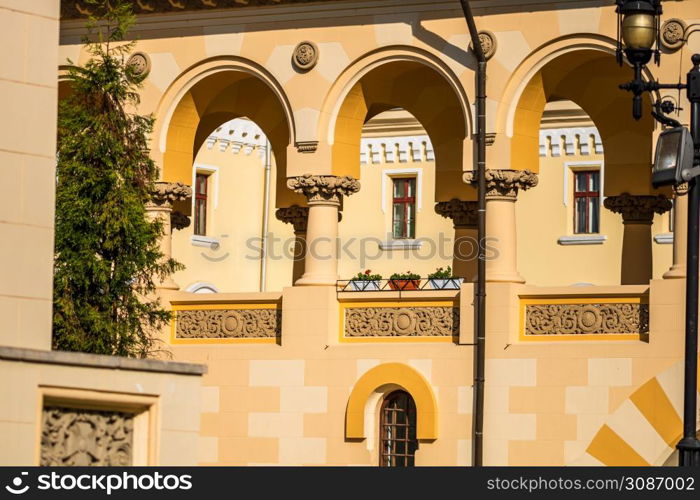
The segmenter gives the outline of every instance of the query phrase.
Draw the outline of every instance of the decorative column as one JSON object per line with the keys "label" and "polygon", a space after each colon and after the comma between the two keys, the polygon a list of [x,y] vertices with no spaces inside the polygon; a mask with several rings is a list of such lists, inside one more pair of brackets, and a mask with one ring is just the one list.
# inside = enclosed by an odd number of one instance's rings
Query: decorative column
{"label": "decorative column", "polygon": [[[189,225],[189,218],[178,212],[173,212],[172,206],[175,201],[185,201],[193,196],[191,187],[180,183],[160,182],[156,182],[153,189],[151,202],[147,203],[146,210],[149,217],[153,220],[160,220],[163,225],[163,234],[160,243],[160,249],[165,260],[172,258],[172,228],[181,229]],[[178,290],[179,286],[173,281],[170,275],[156,286],[159,288]],[[186,223],[183,217],[187,219]]]}
{"label": "decorative column", "polygon": [[605,208],[622,215],[624,228],[621,270],[621,284],[648,284],[652,277],[652,246],[651,227],[655,213],[661,214],[671,209],[672,202],[662,195],[642,195],[638,196],[624,193],[618,196],[607,197],[604,202]]}
{"label": "decorative column", "polygon": [[308,222],[309,208],[293,205],[292,207],[280,208],[276,211],[276,218],[285,223],[293,225],[295,238],[293,257],[293,273],[292,282],[294,283],[301,278],[304,273],[305,266],[304,265],[306,249],[306,239]]}
{"label": "decorative column", "polygon": [[[486,282],[502,282],[525,283],[524,278],[517,272],[517,242],[515,204],[519,190],[526,190],[536,186],[538,182],[538,175],[528,170],[486,170],[485,175],[486,179],[486,225],[487,229],[485,245],[486,265]],[[464,181],[468,183],[477,183],[477,172],[473,171],[464,174]]]}
{"label": "decorative column", "polygon": [[681,279],[686,278],[687,240],[688,197],[688,186],[686,182],[673,188],[675,195],[673,205],[673,262],[671,267],[663,276],[664,279]]}
{"label": "decorative column", "polygon": [[477,272],[478,252],[478,236],[477,232],[478,214],[477,202],[453,199],[446,202],[438,202],[435,206],[435,212],[443,217],[452,219],[454,226],[453,262],[452,266],[454,276],[463,278],[467,281],[475,281]]}
{"label": "decorative column", "polygon": [[303,194],[307,197],[309,207],[308,216],[304,275],[294,283],[301,286],[312,286],[335,285],[338,278],[338,263],[337,246],[339,210],[343,195],[348,196],[360,190],[360,184],[356,179],[346,176],[342,177],[311,175],[306,175],[288,179],[287,186],[296,193]]}

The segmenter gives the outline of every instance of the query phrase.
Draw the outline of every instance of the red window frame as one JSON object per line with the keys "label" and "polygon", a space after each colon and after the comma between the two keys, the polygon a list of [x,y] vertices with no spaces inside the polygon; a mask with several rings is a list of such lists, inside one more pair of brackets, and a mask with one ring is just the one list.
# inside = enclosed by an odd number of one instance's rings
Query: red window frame
{"label": "red window frame", "polygon": [[409,467],[415,465],[415,453],[418,448],[417,431],[417,415],[415,402],[410,394],[402,390],[397,390],[387,395],[382,403],[380,418],[380,450],[379,465],[383,467]]}
{"label": "red window frame", "polygon": [[[394,178],[392,185],[392,231],[394,239],[410,239],[415,238],[415,209],[416,177],[409,177],[407,178]],[[397,205],[401,205],[403,216],[400,231],[397,232],[395,216],[396,212],[395,209]],[[395,197],[397,183],[403,183],[403,197]],[[413,208],[412,212],[414,217],[413,226],[409,225],[409,208],[411,205]],[[407,194],[413,192],[413,197]],[[411,185],[413,189],[410,189]]]}
{"label": "red window frame", "polygon": [[208,195],[208,175],[199,173],[196,174],[195,182],[194,233],[196,235],[205,236],[207,227]]}
{"label": "red window frame", "polygon": [[[574,171],[574,234],[595,234],[600,232],[600,212],[598,212],[598,218],[593,225],[591,222],[590,203],[591,200],[599,205],[600,199],[600,170],[592,170],[588,171]],[[585,207],[583,215],[584,219],[585,231],[579,231],[579,227],[578,223],[579,217],[579,207],[578,200],[582,198],[586,199]],[[598,176],[598,190],[590,190],[592,176]],[[585,176],[585,182],[586,190],[582,191],[578,190],[580,176]]]}

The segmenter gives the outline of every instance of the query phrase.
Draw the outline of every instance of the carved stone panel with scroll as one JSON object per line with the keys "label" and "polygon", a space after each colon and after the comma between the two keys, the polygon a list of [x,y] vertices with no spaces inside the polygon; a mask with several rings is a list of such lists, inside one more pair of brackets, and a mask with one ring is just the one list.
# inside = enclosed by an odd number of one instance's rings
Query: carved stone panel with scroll
{"label": "carved stone panel with scroll", "polygon": [[649,330],[649,313],[648,304],[638,303],[588,303],[584,304],[526,304],[525,309],[525,336],[557,335],[613,334],[647,334]]}
{"label": "carved stone panel with scroll", "polygon": [[70,408],[58,406],[44,406],[42,414],[40,466],[132,466],[133,432],[134,414],[116,411],[104,411]]}
{"label": "carved stone panel with scroll", "polygon": [[177,310],[175,335],[175,339],[245,339],[268,338],[273,339],[281,335],[281,311],[277,309],[262,308],[260,309],[229,309],[183,310]]}
{"label": "carved stone panel with scroll", "polygon": [[459,329],[459,309],[455,307],[407,307],[403,308],[395,307],[359,307],[345,309],[345,327],[344,336],[349,337],[418,337],[422,336],[437,337],[450,337],[458,335]]}

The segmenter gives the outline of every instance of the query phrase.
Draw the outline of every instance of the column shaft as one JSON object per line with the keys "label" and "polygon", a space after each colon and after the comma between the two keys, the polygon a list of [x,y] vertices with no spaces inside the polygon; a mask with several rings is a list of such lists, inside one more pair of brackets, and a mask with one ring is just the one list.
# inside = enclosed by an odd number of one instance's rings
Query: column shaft
{"label": "column shaft", "polygon": [[651,227],[655,213],[661,214],[671,209],[672,204],[664,195],[631,195],[627,192],[617,196],[607,197],[604,202],[605,208],[622,215],[624,226],[623,245],[621,259],[621,284],[648,284],[653,275]]}
{"label": "column shaft", "polygon": [[676,195],[674,199],[673,226],[673,262],[671,268],[663,275],[664,279],[681,279],[686,277],[687,233],[688,207],[688,197],[685,192],[681,192],[680,190],[676,190]]}

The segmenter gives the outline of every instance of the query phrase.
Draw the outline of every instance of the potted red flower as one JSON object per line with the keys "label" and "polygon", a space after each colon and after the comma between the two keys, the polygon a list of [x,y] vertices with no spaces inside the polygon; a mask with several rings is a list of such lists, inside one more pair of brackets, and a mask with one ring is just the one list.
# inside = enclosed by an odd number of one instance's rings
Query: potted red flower
{"label": "potted red flower", "polygon": [[392,290],[415,290],[419,289],[420,285],[420,275],[408,271],[405,273],[394,273],[390,278],[389,285]]}

